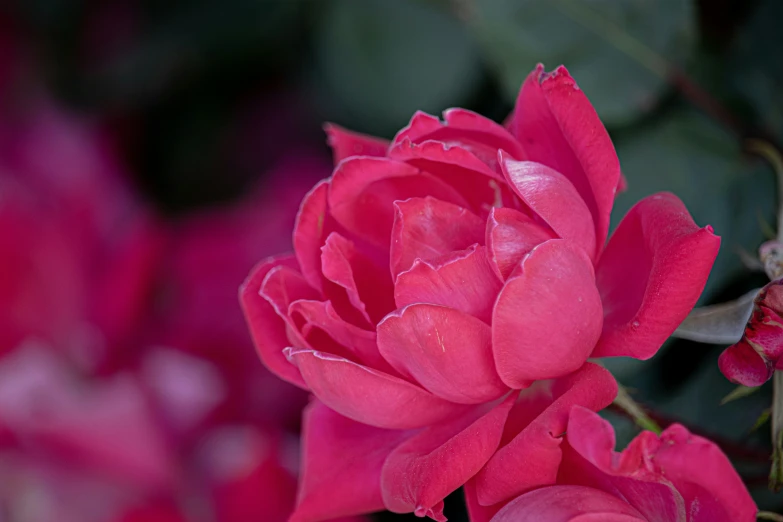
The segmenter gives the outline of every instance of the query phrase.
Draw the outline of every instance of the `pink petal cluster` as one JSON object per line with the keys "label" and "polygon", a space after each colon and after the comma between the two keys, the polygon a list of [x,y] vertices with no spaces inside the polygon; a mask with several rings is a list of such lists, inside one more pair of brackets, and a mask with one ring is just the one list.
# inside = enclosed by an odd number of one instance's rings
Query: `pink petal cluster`
{"label": "pink petal cluster", "polygon": [[722,373],[733,382],[752,387],[760,386],[771,378],[775,370],[783,369],[783,300],[783,280],[775,280],[763,287],[754,300],[752,312],[740,341],[729,347],[719,357],[719,366]]}
{"label": "pink petal cluster", "polygon": [[[577,406],[570,411],[560,465],[556,478],[546,486],[528,490],[511,501],[486,507],[481,504],[480,492],[475,483],[469,483],[464,490],[472,522],[584,522],[591,521],[614,522],[753,522],[756,518],[757,509],[747,490],[728,459],[715,444],[691,433],[681,425],[672,425],[659,436],[649,431],[639,434],[622,453],[614,453],[615,439],[611,425],[591,411]],[[525,474],[520,467],[516,474]]]}
{"label": "pink petal cluster", "polygon": [[[502,502],[530,487],[550,483],[558,473],[568,412],[576,404],[597,411],[612,402],[617,387],[608,372],[586,361],[589,357],[626,356],[649,359],[690,311],[702,290],[720,245],[710,228],[698,228],[681,202],[671,194],[652,195],[632,208],[606,243],[614,196],[622,181],[618,160],[609,136],[587,99],[563,66],[548,74],[540,66],[526,79],[506,128],[468,110],[450,109],[441,119],[418,112],[390,143],[329,126],[327,131],[337,165],[331,177],[316,185],[303,200],[294,231],[294,255],[273,257],[258,264],[241,289],[241,300],[259,355],[270,371],[316,395],[305,416],[303,472],[294,522],[308,522],[384,509],[443,520],[443,498],[473,477],[482,504]],[[543,387],[547,400],[532,399],[518,390]]]}

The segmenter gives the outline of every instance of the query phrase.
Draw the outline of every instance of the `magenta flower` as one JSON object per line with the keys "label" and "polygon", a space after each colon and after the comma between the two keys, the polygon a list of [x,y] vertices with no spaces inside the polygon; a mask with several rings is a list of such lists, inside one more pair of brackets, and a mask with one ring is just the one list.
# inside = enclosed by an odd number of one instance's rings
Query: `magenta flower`
{"label": "magenta flower", "polygon": [[[606,245],[609,217],[621,174],[609,136],[586,98],[563,67],[546,74],[540,65],[524,82],[508,129],[463,108],[447,110],[443,120],[418,112],[390,144],[330,126],[327,130],[337,164],[332,177],[316,185],[302,203],[293,236],[295,255],[271,258],[256,266],[241,290],[241,299],[261,360],[282,378],[312,392],[318,398],[306,415],[303,475],[295,521],[310,522],[387,508],[443,520],[442,499],[477,474],[488,485],[504,484],[503,496],[515,493],[523,485],[505,482],[514,458],[493,458],[499,447],[519,446],[536,460],[528,480],[541,482],[558,470],[559,442],[568,409],[576,403],[597,411],[613,400],[617,386],[607,372],[586,362],[589,357],[622,356],[649,359],[697,302],[720,243],[709,227],[697,228],[681,201],[667,193],[641,200],[627,215]],[[534,408],[510,418],[519,390],[550,379],[562,403],[550,414]],[[509,439],[519,423],[531,425]],[[501,493],[485,492],[488,501]]]}
{"label": "magenta flower", "polygon": [[[672,425],[659,436],[647,431],[637,436],[622,453],[614,453],[615,439],[611,425],[586,408],[574,407],[570,413],[563,451],[563,457],[556,479],[546,486],[528,491],[509,502],[486,507],[481,505],[473,482],[466,486],[466,498],[472,522],[566,522],[570,521],[643,522],[753,522],[756,518],[757,508],[744,485],[728,459],[715,444],[691,433],[681,425]],[[524,468],[518,468],[516,474],[524,475]]]}

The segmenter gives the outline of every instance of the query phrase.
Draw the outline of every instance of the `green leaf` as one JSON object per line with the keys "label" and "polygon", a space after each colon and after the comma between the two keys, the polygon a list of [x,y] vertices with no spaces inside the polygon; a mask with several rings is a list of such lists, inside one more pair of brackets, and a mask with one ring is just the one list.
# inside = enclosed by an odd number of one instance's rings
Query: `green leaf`
{"label": "green leaf", "polygon": [[691,1],[630,0],[626,1],[598,0],[587,2],[576,0],[476,0],[469,15],[470,23],[489,60],[498,72],[507,97],[513,101],[525,76],[540,61],[550,70],[563,63],[591,100],[601,118],[609,126],[625,124],[653,108],[666,86],[665,73],[650,71],[658,65],[648,51],[658,54],[675,63],[683,63],[691,53],[695,21]]}
{"label": "green leaf", "polygon": [[642,197],[660,191],[669,191],[681,198],[699,226],[711,225],[722,239],[721,249],[702,298],[708,300],[734,275],[746,270],[738,253],[738,247],[754,253],[765,238],[757,219],[758,214],[774,223],[775,209],[775,178],[763,161],[742,156],[739,141],[695,110],[674,108],[644,127],[625,133],[615,141],[622,168],[628,180],[628,190],[618,196],[612,217],[617,224],[626,211]]}
{"label": "green leaf", "polygon": [[370,0],[359,2],[352,0],[335,0],[328,5],[316,33],[316,56],[319,74],[317,83],[326,117],[359,130],[387,135],[405,125],[417,109],[435,113],[452,106],[464,103],[477,87],[481,76],[481,66],[477,50],[464,27],[447,12],[427,3],[408,0]]}
{"label": "green leaf", "polygon": [[723,405],[735,400],[748,396],[759,390],[760,387],[750,387],[739,385],[722,399],[720,404]]}

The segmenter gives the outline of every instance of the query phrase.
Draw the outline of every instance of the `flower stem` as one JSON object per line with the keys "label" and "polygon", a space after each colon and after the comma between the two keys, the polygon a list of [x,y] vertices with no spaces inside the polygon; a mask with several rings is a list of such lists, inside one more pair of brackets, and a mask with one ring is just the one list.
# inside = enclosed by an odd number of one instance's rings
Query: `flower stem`
{"label": "flower stem", "polygon": [[632,399],[626,388],[618,384],[618,393],[613,404],[619,408],[632,418],[636,424],[644,430],[648,430],[660,435],[662,429],[644,410],[637,402]]}
{"label": "flower stem", "polygon": [[757,514],[757,520],[769,520],[777,522],[783,522],[783,515],[766,511],[759,511]]}
{"label": "flower stem", "polygon": [[771,416],[772,420],[772,439],[773,443],[772,466],[769,478],[769,489],[778,492],[783,484],[783,372],[775,371],[773,377],[773,397],[772,412]]}

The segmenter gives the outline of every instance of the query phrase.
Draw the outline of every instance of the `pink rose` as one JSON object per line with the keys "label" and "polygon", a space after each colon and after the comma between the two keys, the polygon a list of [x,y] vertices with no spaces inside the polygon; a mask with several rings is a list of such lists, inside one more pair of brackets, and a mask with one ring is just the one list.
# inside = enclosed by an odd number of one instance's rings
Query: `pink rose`
{"label": "pink rose", "polygon": [[783,369],[783,364],[780,360],[783,355],[783,288],[783,280],[775,280],[763,287],[754,300],[752,312],[740,341],[724,350],[719,359],[720,370],[730,380],[745,386],[755,387],[761,385],[771,378],[775,370]]}
{"label": "pink rose", "polygon": [[[546,74],[540,65],[524,82],[508,129],[467,110],[448,109],[443,120],[418,112],[390,143],[329,126],[327,130],[337,164],[332,177],[316,185],[303,201],[294,230],[294,255],[266,259],[255,268],[241,290],[241,301],[261,360],[282,378],[312,392],[318,399],[306,414],[304,476],[295,521],[313,521],[385,508],[442,519],[442,499],[482,469],[510,431],[506,421],[518,392],[537,381],[590,374],[591,387],[563,400],[598,410],[614,398],[615,385],[610,375],[585,363],[589,357],[618,356],[650,358],[696,303],[717,253],[719,241],[709,228],[697,228],[681,201],[667,193],[641,200],[626,216],[606,246],[610,211],[622,175],[609,136],[586,98],[563,67]],[[556,433],[540,429],[520,432],[514,440],[536,452]],[[557,447],[536,471],[544,475],[557,468]]]}
{"label": "pink rose", "polygon": [[[474,482],[466,486],[466,498],[472,522],[555,522],[582,521],[631,522],[635,521],[676,522],[753,522],[756,518],[757,508],[740,478],[727,458],[714,443],[690,433],[681,425],[675,424],[666,429],[659,437],[648,431],[637,436],[622,453],[614,453],[615,438],[611,425],[596,414],[584,408],[574,407],[570,413],[562,462],[556,479],[546,486],[528,491],[507,503],[485,507],[480,504]],[[516,474],[524,476],[525,468],[517,468]]]}

